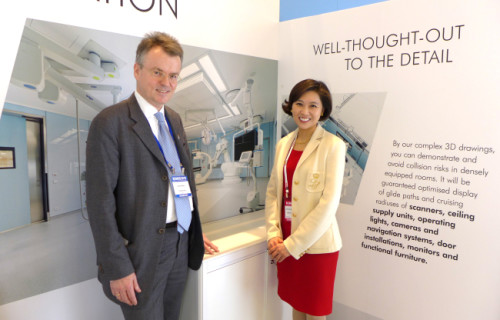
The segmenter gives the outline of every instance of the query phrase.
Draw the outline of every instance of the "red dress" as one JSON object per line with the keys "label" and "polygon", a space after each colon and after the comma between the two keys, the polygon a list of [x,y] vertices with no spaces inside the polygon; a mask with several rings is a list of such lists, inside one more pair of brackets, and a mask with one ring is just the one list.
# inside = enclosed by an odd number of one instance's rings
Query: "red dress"
{"label": "red dress", "polygon": [[[278,278],[278,294],[282,300],[288,303],[295,309],[304,313],[316,316],[322,316],[329,315],[332,311],[334,283],[338,258],[338,251],[333,253],[317,254],[305,254],[298,260],[290,256],[280,263],[277,264]],[[292,150],[287,165],[287,172],[288,182],[292,181],[294,172],[297,164],[303,152],[301,151]],[[291,221],[286,221],[284,208],[285,198],[285,186],[283,186],[283,204],[281,210],[281,227],[284,240],[291,234]],[[292,183],[289,182],[290,198],[292,194]]]}

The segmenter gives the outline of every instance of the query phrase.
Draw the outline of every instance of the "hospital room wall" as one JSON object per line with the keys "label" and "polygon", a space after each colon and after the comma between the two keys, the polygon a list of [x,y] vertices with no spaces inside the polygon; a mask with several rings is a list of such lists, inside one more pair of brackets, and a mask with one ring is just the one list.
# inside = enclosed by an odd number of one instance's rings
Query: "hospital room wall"
{"label": "hospital room wall", "polygon": [[[0,191],[1,203],[4,204],[1,212],[0,231],[6,230],[25,225],[30,223],[29,212],[30,214],[27,162],[26,121],[21,114],[45,119],[46,141],[46,158],[47,162],[46,171],[48,175],[48,195],[50,216],[54,216],[77,210],[81,208],[79,180],[77,130],[76,118],[43,111],[10,103],[5,103],[4,108],[5,113],[0,120],[0,146],[16,146],[16,169],[0,170]],[[80,119],[80,145],[81,171],[85,172],[85,143],[90,121]],[[81,184],[84,193],[85,185]]]}
{"label": "hospital room wall", "polygon": [[17,115],[4,114],[0,121],[0,146],[7,147],[15,147],[15,169],[4,169],[0,170],[0,202],[3,208],[0,212],[0,231],[6,230],[30,223],[29,196],[26,138],[26,128],[25,119]]}

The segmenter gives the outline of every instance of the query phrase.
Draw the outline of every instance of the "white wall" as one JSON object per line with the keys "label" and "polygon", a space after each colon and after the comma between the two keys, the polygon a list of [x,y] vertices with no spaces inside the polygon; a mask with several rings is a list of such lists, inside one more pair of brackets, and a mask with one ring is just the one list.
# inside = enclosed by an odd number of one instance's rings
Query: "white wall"
{"label": "white wall", "polygon": [[[436,319],[499,319],[498,301],[500,297],[500,243],[497,236],[500,220],[495,207],[500,176],[496,169],[500,147],[498,125],[500,119],[498,86],[500,65],[500,45],[498,35],[500,4],[495,0],[460,2],[449,0],[394,0],[368,6],[281,23],[278,30],[278,1],[178,1],[178,20],[166,10],[161,17],[156,12],[141,13],[134,9],[127,0],[121,8],[118,1],[58,0],[27,0],[2,3],[0,18],[4,33],[0,81],[0,97],[4,99],[25,19],[32,18],[139,36],[148,31],[160,29],[175,35],[186,44],[280,60],[278,98],[286,96],[294,83],[306,77],[325,79],[334,92],[387,92],[387,97],[355,205],[342,205],[338,214],[344,239],[336,285],[335,298],[338,303],[363,312],[367,317],[391,320]],[[382,187],[382,182],[402,182],[384,175],[385,171],[396,172],[397,168],[387,166],[392,152],[399,151],[394,142],[441,144],[451,143],[494,148],[495,154],[471,152],[470,157],[478,157],[475,163],[459,162],[453,165],[459,169],[463,167],[489,173],[488,177],[459,173],[442,173],[433,168],[425,173],[431,177],[451,179],[456,177],[470,181],[470,186],[448,182],[429,184],[444,187],[458,188],[479,194],[476,199],[455,196],[443,197],[449,200],[463,201],[465,212],[475,214],[476,220],[472,222],[450,216],[436,217],[457,223],[455,229],[412,221],[406,223],[422,227],[439,228],[439,235],[426,235],[436,243],[427,247],[440,253],[440,258],[423,253],[401,250],[427,259],[427,265],[363,248],[361,242],[370,243],[364,237],[368,227],[379,227],[369,217],[382,218],[389,224],[385,229],[394,229],[406,234],[424,236],[421,232],[411,232],[390,226],[392,222],[404,223],[406,219],[381,217],[373,213],[374,208],[412,214],[416,218],[429,216],[417,211],[400,208],[405,203],[441,209],[445,212],[457,209],[448,203],[439,205],[419,200],[406,200],[378,195],[382,190],[410,194],[410,190],[398,187]],[[417,31],[420,37],[413,43],[375,50],[347,51],[326,55],[314,55],[313,46],[327,42],[345,44],[349,40]],[[419,65],[401,66],[401,53],[448,50],[450,62],[423,63],[421,58]],[[441,30],[462,25],[461,38],[456,32],[453,41],[425,41],[427,31],[431,37]],[[395,55],[390,67],[369,68],[370,56],[384,56]],[[429,154],[465,157],[468,153],[455,150],[422,150]],[[362,58],[364,67],[357,70],[347,69],[345,59]],[[66,304],[45,305],[45,312],[61,315]],[[377,204],[377,200],[389,200],[398,203],[399,209]],[[436,245],[441,239],[456,245],[456,249],[445,249]],[[458,260],[442,259],[442,253],[458,254]],[[28,308],[32,300],[18,301],[19,310]],[[421,150],[413,146],[402,151],[417,155]],[[451,169],[452,164],[437,161],[431,167],[442,165]],[[400,172],[411,174],[421,173],[405,167]],[[427,184],[412,178],[407,183]],[[418,196],[443,196],[416,192]],[[83,308],[81,315],[93,311]],[[409,245],[410,241],[402,240],[403,246]],[[379,247],[395,249],[380,243]],[[6,318],[16,318],[15,313]]]}
{"label": "white wall", "polygon": [[[335,93],[366,92],[386,92],[386,98],[354,206],[342,205],[337,214],[345,246],[341,251],[334,298],[337,303],[365,313],[363,319],[407,320],[428,319],[500,319],[498,304],[500,296],[500,268],[498,232],[500,217],[496,208],[500,178],[498,171],[500,143],[499,119],[500,45],[497,32],[500,26],[500,3],[491,0],[475,1],[432,0],[414,1],[384,1],[378,4],[280,23],[279,97],[285,96],[296,82],[308,77],[324,80]],[[370,43],[370,38],[391,35],[410,37],[407,41],[377,49],[352,48],[352,41]],[[398,231],[403,236],[383,235],[384,239],[402,243],[402,248],[364,238],[365,234],[377,238],[382,235],[368,228]],[[446,189],[450,187],[450,194],[410,189],[400,186],[381,186],[385,182]],[[419,152],[439,156],[456,156],[460,161],[418,159]],[[373,209],[412,215],[413,219],[384,216],[374,213]],[[495,153],[458,150],[461,144],[474,147],[494,148]],[[396,256],[395,251],[426,259],[426,264]],[[430,239],[433,244],[404,240],[404,234]],[[455,223],[455,228],[433,223],[422,223],[419,218]],[[348,67],[346,59],[358,59],[364,63],[358,70]],[[443,215],[411,209],[410,205],[444,211]],[[447,213],[456,212],[475,215],[474,222]],[[314,46],[329,45],[328,54],[315,54]],[[392,250],[391,255],[365,248],[361,244]],[[452,194],[454,189],[477,194],[476,198]],[[394,222],[422,228],[418,231],[395,227]],[[428,170],[408,168],[415,162],[431,166]],[[370,66],[370,57],[385,58],[378,66]],[[425,149],[416,144],[442,145],[442,149]],[[408,66],[406,58],[414,53],[419,59]],[[406,174],[406,178],[389,177],[386,172]],[[438,246],[440,240],[453,244],[454,248]],[[389,166],[388,162],[405,163],[404,168]],[[434,177],[436,181],[417,179],[417,175]],[[397,207],[376,203],[384,200],[396,203]],[[438,229],[437,234],[424,233],[424,228]],[[370,120],[369,115],[360,113],[361,122]],[[475,174],[460,172],[463,168],[474,170]],[[410,244],[421,248],[420,252],[408,248]],[[402,142],[412,143],[412,147],[402,147]],[[390,157],[393,152],[401,153],[401,157]],[[473,158],[476,162],[466,162],[464,158]],[[424,51],[429,51],[428,58],[424,58]],[[438,198],[447,202],[438,204]],[[443,39],[443,27],[447,40]]]}

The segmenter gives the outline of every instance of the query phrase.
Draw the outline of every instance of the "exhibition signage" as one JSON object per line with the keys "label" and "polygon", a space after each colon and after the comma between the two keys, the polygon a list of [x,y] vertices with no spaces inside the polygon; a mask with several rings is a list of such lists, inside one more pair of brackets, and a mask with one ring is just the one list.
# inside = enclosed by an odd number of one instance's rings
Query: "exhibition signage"
{"label": "exhibition signage", "polygon": [[[443,0],[439,1],[390,1],[280,23],[279,97],[285,96],[294,83],[308,77],[324,80],[334,93],[334,120],[349,130],[333,130],[339,137],[350,131],[369,142],[365,147],[370,153],[365,167],[353,166],[360,173],[358,190],[353,201],[343,203],[337,213],[344,245],[341,251],[335,290],[333,319],[341,315],[343,319],[415,320],[420,319],[499,319],[498,300],[500,296],[500,245],[497,234],[500,218],[495,207],[500,176],[498,168],[500,148],[498,122],[500,118],[499,99],[500,45],[493,30],[498,29],[499,4],[494,0],[469,3]],[[377,104],[369,100],[361,109],[351,97],[361,95],[372,97],[376,92],[385,95],[380,118],[374,118],[371,113]],[[376,130],[362,134],[363,128],[376,121]],[[351,108],[357,108],[357,114],[346,113]]]}

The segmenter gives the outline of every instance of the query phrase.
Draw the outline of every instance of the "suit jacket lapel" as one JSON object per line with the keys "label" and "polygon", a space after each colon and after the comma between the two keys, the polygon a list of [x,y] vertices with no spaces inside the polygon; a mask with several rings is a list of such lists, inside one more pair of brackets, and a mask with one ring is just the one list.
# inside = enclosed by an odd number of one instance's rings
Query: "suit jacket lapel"
{"label": "suit jacket lapel", "polygon": [[133,129],[136,133],[140,139],[148,149],[158,160],[166,166],[165,160],[163,156],[149,124],[144,114],[140,108],[134,94],[133,93],[129,99],[129,104],[128,102],[130,113],[130,118],[137,123],[133,124]]}

